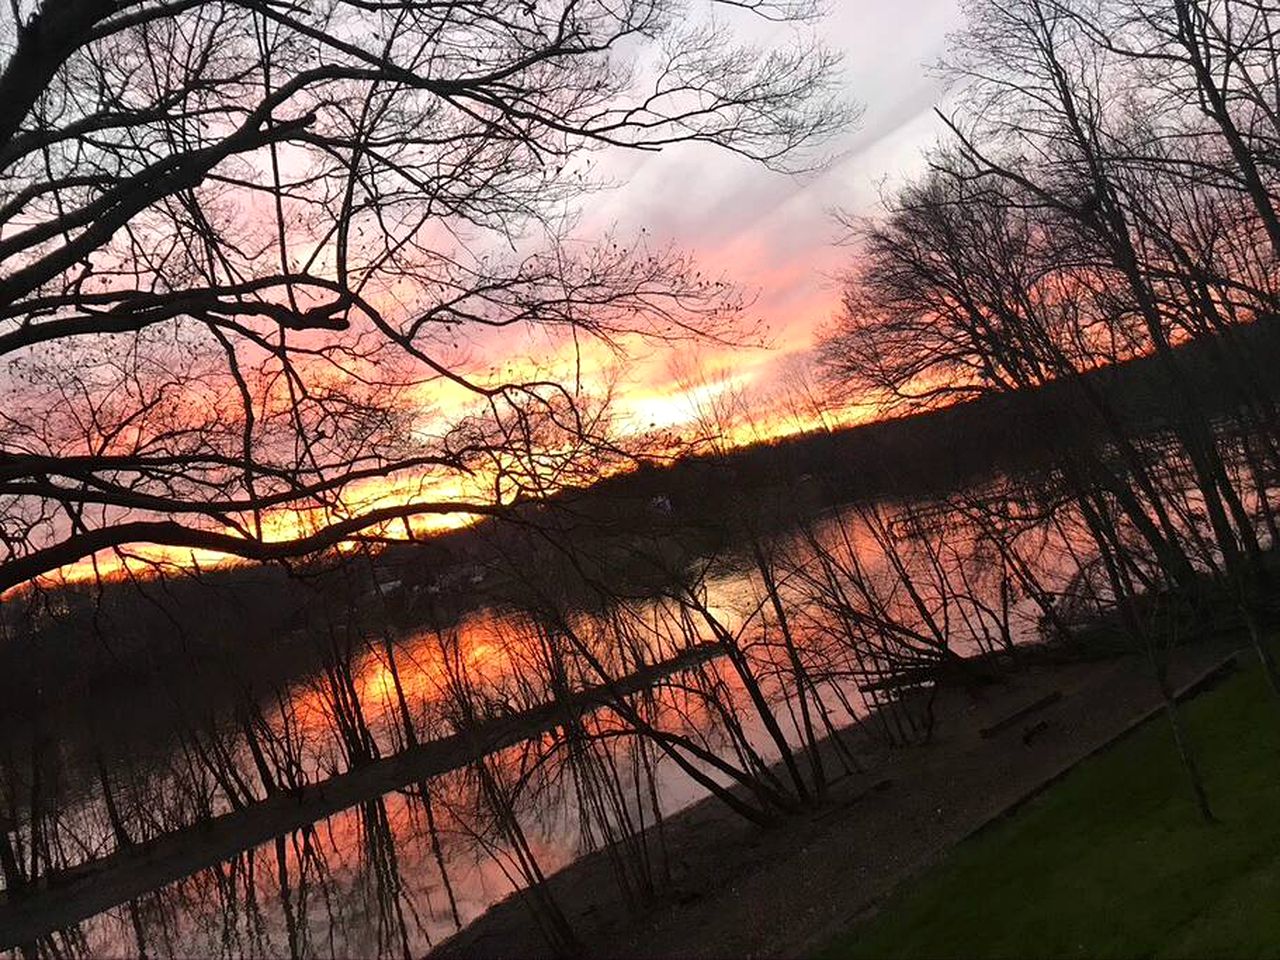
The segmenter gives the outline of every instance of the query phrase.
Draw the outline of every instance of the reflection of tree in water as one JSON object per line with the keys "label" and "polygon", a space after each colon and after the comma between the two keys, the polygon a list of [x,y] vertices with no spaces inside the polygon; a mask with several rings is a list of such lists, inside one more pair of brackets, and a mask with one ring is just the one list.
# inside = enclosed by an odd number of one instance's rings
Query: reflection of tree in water
{"label": "reflection of tree in water", "polygon": [[[1084,570],[1098,570],[1071,499],[1060,495],[1052,475],[1001,476],[945,499],[909,504],[857,505],[818,519],[795,517],[791,535],[748,540],[742,558],[718,558],[663,575],[665,595],[640,599],[617,596],[584,610],[575,600],[590,584],[558,586],[526,568],[524,609],[508,609],[453,626],[399,635],[381,610],[336,592],[314,611],[315,674],[270,690],[246,685],[229,705],[186,710],[164,763],[123,763],[103,752],[74,796],[8,767],[7,790],[35,814],[9,839],[11,867],[21,884],[184,826],[194,828],[220,814],[253,811],[340,774],[375,768],[434,740],[507,718],[538,715],[537,730],[448,774],[407,778],[390,794],[365,798],[343,813],[287,835],[41,942],[49,953],[80,955],[124,949],[148,953],[398,955],[420,953],[514,888],[551,944],[568,952],[576,942],[573,926],[545,880],[574,856],[595,852],[607,863],[620,897],[640,911],[660,898],[671,874],[663,820],[695,796],[708,793],[754,822],[768,822],[818,802],[830,778],[860,769],[862,736],[900,745],[931,736],[930,691],[945,677],[980,675],[1021,644],[1043,636],[1070,643]],[[1093,620],[1115,601],[1096,594]],[[825,736],[821,764],[805,749]],[[654,549],[652,563],[667,563],[666,551]]]}

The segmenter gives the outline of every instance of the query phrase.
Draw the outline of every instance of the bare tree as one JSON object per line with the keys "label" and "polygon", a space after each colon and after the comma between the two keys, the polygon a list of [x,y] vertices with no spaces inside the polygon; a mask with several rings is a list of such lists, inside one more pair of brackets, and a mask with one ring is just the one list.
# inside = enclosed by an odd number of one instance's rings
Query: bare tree
{"label": "bare tree", "polygon": [[[1123,0],[975,0],[945,66],[958,87],[955,114],[943,117],[951,141],[930,155],[930,173],[892,198],[886,217],[858,226],[865,257],[850,279],[845,316],[826,345],[827,369],[840,381],[873,390],[885,404],[917,406],[997,394],[1020,398],[1004,409],[1033,420],[1051,456],[1046,502],[1070,514],[1095,555],[1080,571],[1096,570],[1122,628],[1150,655],[1202,815],[1212,817],[1166,681],[1168,651],[1177,639],[1178,620],[1159,621],[1151,615],[1168,593],[1195,607],[1209,597],[1232,606],[1247,629],[1273,686],[1280,692],[1280,676],[1258,620],[1270,577],[1263,534],[1276,528],[1272,501],[1277,430],[1272,389],[1258,381],[1241,343],[1251,327],[1270,324],[1276,311],[1275,180],[1268,152],[1273,130],[1268,93],[1277,67],[1273,15],[1255,3]],[[1163,405],[1158,417],[1134,411],[1098,371],[1141,357],[1147,383]],[[1229,398],[1217,419],[1211,416],[1182,346],[1190,342]]]}
{"label": "bare tree", "polygon": [[[590,336],[616,346],[625,334],[679,338],[722,328],[736,306],[730,288],[699,276],[685,257],[647,242],[576,241],[564,213],[593,184],[592,155],[600,147],[653,150],[679,142],[707,142],[775,167],[794,167],[847,117],[830,88],[836,58],[811,42],[766,51],[742,45],[705,10],[669,0],[526,2],[329,2],[299,6],[264,0],[48,0],[7,6],[0,34],[0,338],[0,530],[4,539],[1,590],[105,549],[144,543],[267,559],[303,554],[413,516],[496,509],[489,476],[459,497],[458,484],[482,469],[492,448],[521,438],[510,425],[536,415],[562,438],[592,435],[578,411],[584,388],[563,370],[544,375],[494,363],[493,344],[518,329]],[[808,2],[731,3],[741,14],[798,22],[816,15]],[[495,432],[475,431],[475,420],[508,424]],[[472,427],[456,431],[459,409]]]}

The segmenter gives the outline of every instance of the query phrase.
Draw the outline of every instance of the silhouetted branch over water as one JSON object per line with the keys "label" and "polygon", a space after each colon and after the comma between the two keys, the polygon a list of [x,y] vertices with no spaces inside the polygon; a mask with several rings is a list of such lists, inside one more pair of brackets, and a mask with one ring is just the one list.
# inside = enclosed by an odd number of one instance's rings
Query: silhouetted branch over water
{"label": "silhouetted branch over water", "polygon": [[90,860],[64,871],[41,876],[32,887],[9,888],[0,904],[0,949],[13,949],[238,855],[244,851],[302,829],[361,803],[474,763],[571,720],[575,714],[590,711],[649,688],[656,680],[717,654],[717,648],[709,644],[595,688],[563,693],[544,705],[505,716],[477,720],[455,734],[408,747],[398,753],[361,764],[349,772],[281,792],[243,808],[137,844],[128,844],[109,857]]}

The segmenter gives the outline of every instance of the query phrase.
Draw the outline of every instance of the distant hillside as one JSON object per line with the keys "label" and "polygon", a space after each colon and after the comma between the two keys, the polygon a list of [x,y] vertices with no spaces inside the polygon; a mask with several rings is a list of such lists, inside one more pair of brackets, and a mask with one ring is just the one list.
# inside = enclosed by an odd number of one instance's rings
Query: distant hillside
{"label": "distant hillside", "polygon": [[[1055,382],[1028,394],[1001,393],[935,410],[831,431],[794,436],[717,455],[690,456],[668,465],[646,465],[579,490],[566,492],[545,505],[519,507],[515,515],[544,520],[556,507],[570,517],[577,530],[595,524],[619,534],[629,528],[652,531],[723,524],[741,513],[742,505],[773,491],[788,507],[784,512],[804,512],[816,497],[825,506],[862,500],[914,497],[951,490],[995,470],[1024,469],[1051,460],[1057,450],[1096,439],[1087,419],[1070,409],[1074,390]],[[1095,370],[1084,377],[1135,432],[1153,432],[1165,427],[1173,403],[1156,359],[1146,357]],[[1212,338],[1187,343],[1177,350],[1178,364],[1196,396],[1198,406],[1214,418],[1242,405],[1241,383],[1222,381],[1215,357],[1223,344]],[[1236,345],[1254,382],[1280,400],[1280,322],[1270,320],[1235,330]],[[435,538],[433,549],[445,556],[473,556],[480,541],[503,521],[490,521]],[[388,564],[409,561],[418,547],[390,547],[383,556]]]}

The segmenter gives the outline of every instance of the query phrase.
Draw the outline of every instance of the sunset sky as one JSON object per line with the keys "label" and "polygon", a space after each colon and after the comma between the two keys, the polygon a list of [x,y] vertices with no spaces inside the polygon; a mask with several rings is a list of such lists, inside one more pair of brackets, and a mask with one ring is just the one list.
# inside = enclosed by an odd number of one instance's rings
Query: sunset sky
{"label": "sunset sky", "polygon": [[[752,425],[732,431],[729,442],[749,442],[813,425],[778,409],[776,393],[792,368],[803,367],[819,330],[832,319],[839,303],[839,278],[857,252],[843,245],[835,213],[874,214],[881,194],[920,171],[923,153],[937,138],[940,124],[931,112],[944,98],[943,84],[931,67],[943,53],[948,34],[961,24],[957,0],[915,0],[895,5],[876,0],[831,0],[827,18],[797,31],[798,40],[809,30],[844,57],[842,88],[862,112],[856,124],[824,149],[830,160],[813,172],[793,175],[776,172],[712,146],[686,143],[657,153],[603,151],[593,156],[594,177],[611,186],[585,195],[574,212],[572,234],[586,245],[610,234],[625,242],[643,232],[648,244],[688,252],[703,273],[737,283],[752,301],[746,321],[759,323],[765,347],[708,343],[668,345],[629,341],[621,358],[589,341],[577,357],[573,342],[521,341],[506,330],[489,331],[465,345],[471,374],[506,366],[535,365],[563,377],[566,364],[576,364],[592,390],[611,384],[615,423],[627,434],[687,434],[700,406],[732,391],[748,400]],[[353,491],[369,505],[463,495],[454,481],[423,485],[419,478],[399,478]],[[428,434],[437,413],[442,424],[469,399],[455,384],[437,379],[413,400]],[[787,43],[790,28],[745,17],[741,38],[772,46]],[[267,539],[286,538],[297,533],[297,515],[273,516]],[[424,527],[454,526],[465,517],[425,517]],[[142,549],[146,556],[170,556],[169,551]]]}
{"label": "sunset sky", "polygon": [[[688,436],[701,408],[731,391],[746,398],[751,422],[733,426],[728,443],[747,443],[814,426],[778,405],[777,394],[792,369],[805,367],[817,334],[839,309],[839,276],[856,256],[834,214],[875,214],[882,195],[921,171],[924,151],[936,141],[941,125],[932,111],[944,101],[944,84],[933,67],[943,54],[948,35],[962,24],[958,0],[913,0],[899,7],[876,0],[832,0],[828,16],[815,27],[823,42],[844,55],[843,90],[861,109],[860,119],[826,150],[830,161],[813,172],[790,176],[706,144],[682,144],[657,153],[607,151],[592,158],[596,178],[613,186],[585,196],[572,234],[586,244],[610,234],[625,243],[643,231],[650,244],[687,250],[704,272],[739,284],[753,303],[744,320],[762,325],[764,346],[685,342],[672,346],[628,339],[622,358],[591,341],[517,342],[504,329],[475,340],[471,357],[477,369],[537,363],[562,380],[579,370],[592,387],[611,382],[616,423],[626,433],[666,432]],[[427,392],[444,416],[466,398],[454,385],[436,383]],[[747,18],[733,25],[750,41],[754,29],[765,46],[779,43],[778,27]],[[866,413],[854,408],[843,415],[855,419]],[[431,524],[457,522],[441,516]]]}
{"label": "sunset sky", "polygon": [[[811,348],[815,334],[836,309],[839,293],[835,277],[848,263],[853,251],[838,244],[842,232],[832,215],[835,210],[858,214],[875,212],[882,189],[910,177],[921,168],[921,152],[935,141],[940,127],[932,111],[943,99],[943,84],[930,68],[943,53],[947,35],[961,24],[957,0],[910,0],[899,5],[876,0],[834,0],[820,29],[825,42],[843,53],[846,90],[863,107],[861,121],[831,148],[835,159],[818,173],[801,176],[779,174],[706,145],[682,145],[654,155],[612,155],[606,159],[611,179],[620,185],[608,193],[591,197],[581,225],[586,234],[614,229],[623,235],[644,229],[658,241],[669,241],[691,250],[705,267],[745,286],[756,298],[753,313],[769,327],[770,350],[702,349],[700,359],[743,389],[768,393],[788,364]],[[621,398],[622,413],[634,417],[639,428],[656,416],[662,428],[678,421],[683,407],[666,352],[656,350],[629,367],[633,382]]]}
{"label": "sunset sky", "polygon": [[[933,111],[944,99],[944,85],[932,67],[943,54],[948,34],[960,26],[959,0],[910,0],[910,15],[879,0],[835,0],[825,20],[795,32],[816,29],[824,43],[844,55],[843,90],[861,108],[860,120],[826,150],[829,162],[813,172],[794,175],[777,172],[708,144],[681,144],[656,153],[606,151],[593,156],[594,178],[612,185],[581,200],[572,234],[585,245],[611,235],[626,243],[642,232],[650,245],[687,251],[704,273],[737,283],[753,301],[744,321],[759,323],[764,336],[743,338],[764,346],[685,342],[672,346],[629,338],[620,357],[592,340],[518,340],[506,330],[484,331],[466,344],[470,369],[482,380],[485,370],[536,368],[563,381],[580,373],[590,390],[612,385],[615,421],[624,432],[689,434],[701,407],[732,391],[748,400],[752,423],[738,425],[726,439],[731,443],[752,442],[811,426],[777,405],[776,394],[791,369],[805,366],[817,334],[839,308],[839,276],[856,256],[834,214],[875,214],[882,194],[917,174],[941,127]],[[457,385],[436,380],[423,393],[421,407],[438,409],[444,422],[468,397]],[[747,17],[733,25],[749,41],[755,29],[765,46],[780,43],[777,28]],[[437,517],[431,525],[454,524],[457,518]]]}

